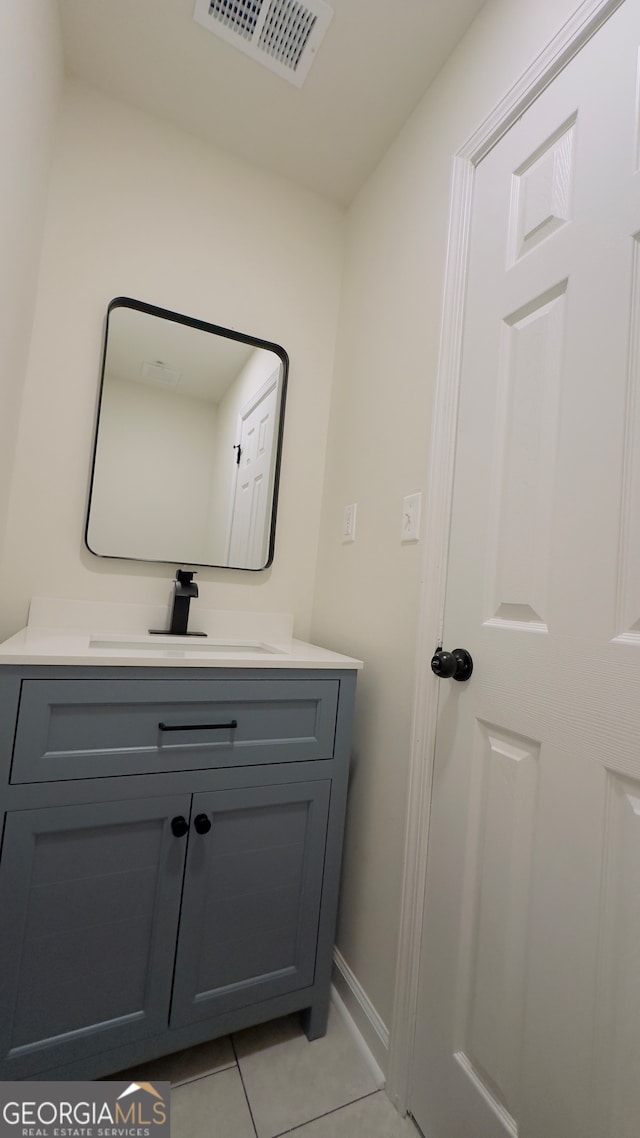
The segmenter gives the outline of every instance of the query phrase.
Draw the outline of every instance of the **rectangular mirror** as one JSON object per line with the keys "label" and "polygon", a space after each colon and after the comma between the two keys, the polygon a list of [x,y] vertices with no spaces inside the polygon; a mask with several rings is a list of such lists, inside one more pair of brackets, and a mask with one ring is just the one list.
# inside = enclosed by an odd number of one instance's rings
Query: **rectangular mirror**
{"label": "rectangular mirror", "polygon": [[262,570],[272,563],[288,362],[286,351],[277,345],[127,298],[116,298],[109,304],[85,539],[88,549],[96,556],[252,570]]}

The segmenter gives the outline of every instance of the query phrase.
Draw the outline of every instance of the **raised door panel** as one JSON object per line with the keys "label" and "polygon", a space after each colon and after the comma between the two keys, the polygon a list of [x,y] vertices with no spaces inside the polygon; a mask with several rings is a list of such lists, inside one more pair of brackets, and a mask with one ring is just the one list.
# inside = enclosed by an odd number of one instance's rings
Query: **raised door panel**
{"label": "raised door panel", "polygon": [[201,835],[191,826],[170,1026],[180,1026],[313,985],[330,791],[329,781],[308,783],[194,795],[192,816],[205,815],[212,827]]}
{"label": "raised door panel", "polygon": [[190,795],[22,811],[7,815],[0,878],[0,1008],[1,1078],[22,1078],[46,1069],[50,1054],[51,1065],[142,1038],[166,1027],[187,839],[174,837],[169,823],[174,815],[189,815]]}

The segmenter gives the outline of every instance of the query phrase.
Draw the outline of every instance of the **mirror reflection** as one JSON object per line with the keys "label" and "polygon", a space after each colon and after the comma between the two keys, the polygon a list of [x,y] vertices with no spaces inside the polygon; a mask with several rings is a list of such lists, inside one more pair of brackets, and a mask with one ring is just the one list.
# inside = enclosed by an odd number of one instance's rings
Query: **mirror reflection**
{"label": "mirror reflection", "polygon": [[127,298],[117,298],[109,305],[86,535],[86,546],[97,556],[256,570],[267,568],[273,557],[277,495],[288,358],[282,347]]}

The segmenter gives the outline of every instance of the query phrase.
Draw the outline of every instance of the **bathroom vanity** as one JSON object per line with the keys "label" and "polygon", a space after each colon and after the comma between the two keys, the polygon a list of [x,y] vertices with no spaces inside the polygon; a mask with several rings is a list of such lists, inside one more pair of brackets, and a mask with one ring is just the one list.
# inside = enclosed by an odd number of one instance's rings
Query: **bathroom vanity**
{"label": "bathroom vanity", "polygon": [[99,606],[99,614],[33,604],[31,626],[0,647],[0,826],[4,826],[0,862],[0,1079],[94,1078],[280,1015],[301,1010],[309,1039],[322,1035],[326,1027],[348,771],[355,678],[361,662],[291,639],[286,633],[231,637],[227,613],[198,645],[144,635],[159,614],[139,611],[123,633],[123,606]]}

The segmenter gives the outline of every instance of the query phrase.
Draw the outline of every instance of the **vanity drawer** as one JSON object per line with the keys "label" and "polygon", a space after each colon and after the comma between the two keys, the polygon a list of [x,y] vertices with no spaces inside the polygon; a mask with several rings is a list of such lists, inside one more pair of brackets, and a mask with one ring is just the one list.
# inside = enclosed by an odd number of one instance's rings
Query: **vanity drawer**
{"label": "vanity drawer", "polygon": [[333,757],[339,682],[335,679],[303,678],[299,679],[195,680],[123,679],[23,680],[12,764],[11,782],[22,783],[325,759]]}

